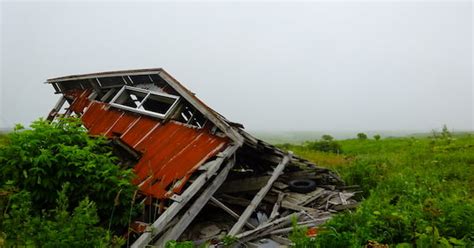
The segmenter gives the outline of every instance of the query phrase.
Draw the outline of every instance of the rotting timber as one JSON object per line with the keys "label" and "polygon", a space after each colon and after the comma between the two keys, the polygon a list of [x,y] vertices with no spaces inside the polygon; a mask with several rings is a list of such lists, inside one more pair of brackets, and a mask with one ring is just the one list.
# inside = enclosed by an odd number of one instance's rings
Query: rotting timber
{"label": "rotting timber", "polygon": [[[182,239],[193,240],[197,244],[211,240],[217,243],[225,234],[237,237],[239,242],[253,244],[266,237],[279,244],[290,244],[286,238],[293,215],[301,225],[312,227],[323,224],[333,212],[354,207],[356,203],[352,198],[355,194],[343,186],[343,182],[332,172],[256,138],[243,130],[243,125],[232,122],[210,108],[163,69],[150,69],[117,71],[77,75],[48,79],[46,83],[51,84],[60,98],[47,117],[50,121],[63,116],[78,116],[91,135],[103,135],[110,139],[117,149],[123,163],[132,166],[136,176],[133,182],[140,189],[135,201],[146,203],[147,214],[130,224],[129,229],[134,230],[126,234],[132,247],[144,247],[150,245],[161,247],[169,240]],[[201,219],[210,220],[209,215],[216,218],[210,222]]]}

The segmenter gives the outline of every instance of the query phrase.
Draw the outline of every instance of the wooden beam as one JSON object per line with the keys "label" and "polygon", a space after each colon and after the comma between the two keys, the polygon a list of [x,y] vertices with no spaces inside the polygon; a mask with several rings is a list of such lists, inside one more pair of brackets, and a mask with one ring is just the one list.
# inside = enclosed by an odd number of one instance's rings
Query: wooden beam
{"label": "wooden beam", "polygon": [[213,123],[231,139],[239,145],[239,146],[243,144],[244,140],[243,136],[240,134],[233,128],[224,121],[216,116],[216,114],[211,109],[206,106],[199,100],[188,90],[183,86],[175,79],[165,71],[161,70],[158,75],[169,84],[176,92],[190,103],[194,107],[200,112],[209,120]]}
{"label": "wooden beam", "polygon": [[180,202],[173,202],[166,210],[151,226],[151,232],[144,233],[132,244],[131,248],[139,248],[144,247],[163,231],[164,228],[178,213],[191,199],[201,188],[218,170],[223,161],[235,153],[239,146],[237,145],[230,145],[214,160],[207,163],[202,166],[209,166],[208,170],[199,175],[197,179],[184,191],[180,198]]}
{"label": "wooden beam", "polygon": [[280,218],[268,223],[261,225],[255,229],[251,230],[235,235],[236,238],[241,239],[251,236],[266,230],[272,229],[273,227],[277,227],[283,224],[290,223],[291,223],[292,219],[293,218],[297,219],[304,213],[302,212],[299,212]]}
{"label": "wooden beam", "polygon": [[[238,220],[240,216],[231,209],[214,197],[211,197],[210,199],[212,203],[213,203],[217,206],[224,210],[226,212],[233,217]],[[256,227],[247,221],[245,224],[245,225],[251,229],[255,229]]]}
{"label": "wooden beam", "polygon": [[278,194],[278,198],[276,202],[275,203],[269,218],[267,221],[269,222],[276,218],[279,214],[279,210],[283,199],[285,197],[285,193],[281,192]]}
{"label": "wooden beam", "polygon": [[96,78],[95,78],[88,79],[89,82],[93,88],[96,93],[97,93],[98,97],[102,97],[103,93],[102,95],[100,84],[99,86],[98,79]]}
{"label": "wooden beam", "polygon": [[113,94],[117,92],[116,89],[112,88],[113,89],[109,89],[100,99],[101,102],[105,102],[106,100],[107,99]]}
{"label": "wooden beam", "polygon": [[160,247],[165,247],[166,242],[170,240],[174,240],[178,239],[188,226],[202,209],[224,181],[227,177],[229,170],[234,166],[235,160],[231,158],[226,165],[207,188],[201,193],[195,201],[188,209],[179,219],[179,221],[168,230],[155,244],[155,246]]}
{"label": "wooden beam", "polygon": [[231,193],[240,192],[253,191],[257,191],[266,185],[266,184],[270,178],[270,176],[262,176],[258,177],[250,177],[228,181],[225,182],[219,190],[219,193]]}
{"label": "wooden beam", "polygon": [[290,161],[292,155],[291,153],[283,157],[281,161],[275,169],[271,177],[268,181],[266,185],[257,193],[248,207],[244,211],[237,222],[231,229],[228,234],[234,236],[240,232],[243,226],[248,219],[254,211],[271,188],[273,184],[277,179],[283,171],[287,163]]}

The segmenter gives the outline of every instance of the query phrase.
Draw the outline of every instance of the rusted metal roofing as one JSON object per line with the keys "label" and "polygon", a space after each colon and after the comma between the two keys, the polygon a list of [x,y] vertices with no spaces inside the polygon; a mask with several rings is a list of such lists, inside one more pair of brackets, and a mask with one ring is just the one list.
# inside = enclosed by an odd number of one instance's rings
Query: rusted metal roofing
{"label": "rusted metal roofing", "polygon": [[164,122],[158,119],[114,108],[105,103],[96,101],[90,101],[87,97],[91,92],[87,90],[80,91],[76,90],[66,95],[75,98],[69,109],[80,115],[84,125],[92,135],[104,135],[109,138],[118,138],[129,147],[142,154],[140,160],[133,168],[137,177],[133,182],[138,185],[142,193],[160,199],[169,197],[174,193],[180,193],[183,187],[194,171],[207,160],[218,152],[229,142],[229,138],[222,138],[211,134],[210,124],[200,129],[190,127],[175,121]]}

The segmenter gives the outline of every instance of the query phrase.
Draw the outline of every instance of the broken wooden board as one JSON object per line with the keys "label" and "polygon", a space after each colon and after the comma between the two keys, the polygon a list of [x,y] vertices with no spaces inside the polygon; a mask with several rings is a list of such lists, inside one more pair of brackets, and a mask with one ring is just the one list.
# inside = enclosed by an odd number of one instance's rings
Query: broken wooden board
{"label": "broken wooden board", "polygon": [[273,184],[278,178],[283,171],[285,167],[288,163],[292,156],[291,153],[282,158],[282,159],[278,165],[275,169],[271,177],[266,184],[255,196],[248,207],[244,211],[236,224],[232,228],[229,232],[229,235],[234,235],[238,234],[241,230],[243,226],[247,221],[250,216],[253,212],[258,206],[262,200],[271,188]]}
{"label": "broken wooden board", "polygon": [[283,203],[283,204],[288,203],[289,203],[300,206],[304,206],[315,200],[324,194],[324,189],[320,188],[317,188],[313,191],[305,194],[293,192],[288,192],[284,198]]}
{"label": "broken wooden board", "polygon": [[222,185],[218,192],[221,193],[233,193],[240,192],[257,191],[264,187],[270,178],[270,176],[262,176],[260,177],[254,177],[238,179],[227,181]]}

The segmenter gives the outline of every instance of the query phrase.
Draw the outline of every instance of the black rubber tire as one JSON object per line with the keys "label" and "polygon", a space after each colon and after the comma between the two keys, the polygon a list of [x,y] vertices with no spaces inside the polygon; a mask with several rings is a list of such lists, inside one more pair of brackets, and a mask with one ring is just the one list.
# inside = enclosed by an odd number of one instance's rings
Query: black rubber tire
{"label": "black rubber tire", "polygon": [[306,193],[314,191],[316,187],[316,182],[312,180],[308,179],[295,179],[297,180],[293,180],[288,183],[289,189],[294,192],[301,193]]}

